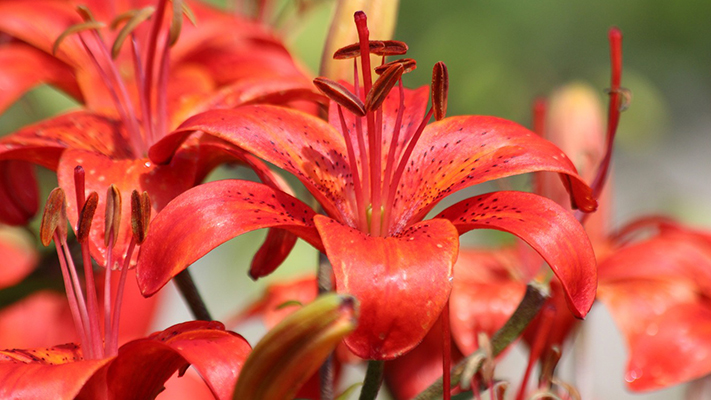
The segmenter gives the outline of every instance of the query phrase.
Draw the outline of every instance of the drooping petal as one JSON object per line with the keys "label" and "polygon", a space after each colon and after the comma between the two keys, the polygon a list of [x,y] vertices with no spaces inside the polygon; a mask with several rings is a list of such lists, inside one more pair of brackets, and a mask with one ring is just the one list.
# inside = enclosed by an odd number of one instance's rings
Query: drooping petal
{"label": "drooping petal", "polygon": [[601,261],[599,270],[601,283],[630,283],[635,281],[656,280],[684,280],[696,286],[699,291],[711,296],[711,239],[702,232],[695,231],[682,226],[672,226],[662,230],[647,240],[633,243],[618,249],[610,256]]}
{"label": "drooping petal", "polygon": [[473,229],[495,229],[509,232],[521,238],[540,254],[549,265],[561,282],[566,293],[569,307],[576,317],[583,318],[590,309],[594,300],[597,286],[597,266],[591,244],[583,228],[573,215],[549,199],[527,192],[503,191],[482,195],[459,202],[440,213],[437,217],[449,219],[457,228],[460,234]]}
{"label": "drooping petal", "polygon": [[[274,189],[282,191],[293,196],[294,194],[288,183],[278,174],[270,169],[264,162],[248,153],[212,136],[205,136],[200,138],[199,143],[195,145],[200,155],[196,182],[203,181],[203,177],[217,165],[226,162],[243,164],[254,171],[262,183]],[[250,271],[250,276],[255,279],[268,275],[284,261],[294,247],[297,236],[290,232],[277,228],[270,228],[262,246],[252,260]]]}
{"label": "drooping petal", "polygon": [[[224,325],[216,321],[192,321],[175,325],[142,341],[135,341],[136,345],[134,349],[129,349],[124,346],[120,349],[118,360],[111,367],[110,374],[119,374],[118,370],[114,370],[119,361],[124,363],[122,372],[130,376],[140,373],[131,362],[145,358],[143,354],[143,347],[152,345],[147,342],[163,343],[195,368],[203,378],[215,397],[219,399],[230,399],[238,376],[245,361],[251,350],[250,345],[243,337],[235,333],[224,330]],[[125,362],[125,358],[129,350],[136,359]],[[121,379],[117,377],[114,381],[132,384],[130,379]],[[147,369],[145,374],[150,375],[151,369]]]}
{"label": "drooping petal", "polygon": [[81,100],[82,96],[71,68],[67,65],[43,52],[21,43],[11,43],[0,46],[0,85],[3,89],[0,95],[0,113],[4,111],[29,90],[42,83],[53,85],[77,99]]}
{"label": "drooping petal", "polygon": [[490,338],[508,320],[522,299],[526,289],[526,281],[516,274],[520,264],[519,255],[513,247],[487,251],[483,250],[461,249],[458,259],[454,267],[455,278],[450,301],[450,317],[452,334],[458,347],[466,354],[470,354],[478,348],[478,333],[486,333]]}
{"label": "drooping petal", "polygon": [[224,140],[295,175],[317,199],[327,213],[352,226],[355,214],[351,208],[353,192],[350,188],[353,184],[350,174],[343,137],[333,128],[322,120],[304,113],[274,106],[257,105],[241,107],[233,110],[213,110],[198,115],[188,120],[176,130],[154,145],[149,152],[151,159],[158,163],[167,162],[181,143],[193,132],[201,131]]}
{"label": "drooping petal", "polygon": [[158,214],[152,222],[147,240],[142,245],[138,265],[138,279],[142,292],[146,295],[153,294],[178,273],[214,248],[228,240],[243,233],[262,228],[277,227],[286,229],[299,236],[318,248],[322,248],[321,242],[312,222],[314,211],[297,199],[284,193],[259,183],[237,180],[225,180],[203,184],[187,191],[175,199]]}
{"label": "drooping petal", "polygon": [[[105,193],[110,184],[115,184],[125,199],[130,199],[132,190],[145,191],[149,194],[154,215],[176,196],[195,184],[195,161],[184,154],[174,159],[170,165],[154,165],[146,159],[134,159],[116,160],[98,153],[76,150],[67,150],[62,156],[57,173],[59,185],[68,193],[73,195],[67,196],[67,209],[69,218],[72,224],[76,224],[78,214],[75,194],[74,175],[74,168],[80,164],[86,172],[86,192]],[[122,265],[132,234],[130,223],[131,207],[130,201],[123,201],[122,206],[122,222],[113,252],[113,270]],[[104,242],[104,219],[99,217],[94,219],[90,233],[92,254],[101,265],[106,265],[107,251]],[[103,216],[106,204],[106,196],[100,196],[96,216]],[[133,257],[135,263],[136,252]]]}
{"label": "drooping petal", "polygon": [[166,381],[177,371],[183,371],[191,364],[200,374],[216,399],[229,399],[243,364],[251,349],[246,340],[239,335],[225,330],[221,323],[214,321],[191,321],[170,327],[149,337],[128,342],[120,348],[117,357],[102,360],[107,363],[105,367],[96,371],[90,379],[86,381],[78,398],[85,399],[108,398],[119,399],[153,399],[161,392]]}
{"label": "drooping petal", "polygon": [[120,123],[109,118],[83,111],[76,111],[56,117],[31,125],[0,139],[0,159],[15,159],[27,161],[40,165],[52,170],[56,170],[59,158],[64,150],[69,148],[87,150],[121,159],[130,157],[131,153],[125,131]]}
{"label": "drooping petal", "polygon": [[680,304],[671,308],[651,322],[647,331],[630,344],[630,352],[625,379],[632,391],[644,391],[657,390],[699,378],[711,372],[711,304],[706,300],[689,304]]}
{"label": "drooping petal", "polygon": [[5,398],[28,399],[73,399],[92,376],[111,360],[109,359],[88,361],[82,359],[81,351],[76,345],[70,344],[44,349],[12,350],[0,351],[0,397]]}
{"label": "drooping petal", "polygon": [[439,200],[456,191],[472,185],[504,177],[536,171],[550,171],[560,173],[566,186],[572,188],[571,199],[577,207],[584,211],[593,211],[596,206],[589,187],[579,178],[573,165],[555,145],[539,137],[520,125],[500,118],[481,116],[462,116],[447,118],[428,125],[414,150],[398,188],[395,219],[399,223],[391,232],[408,225],[409,221],[421,219]]}
{"label": "drooping petal", "polygon": [[353,294],[361,303],[361,313],[358,328],[344,342],[357,356],[368,359],[390,359],[398,357],[411,349],[421,341],[437,320],[450,294],[453,265],[457,257],[459,245],[456,229],[448,221],[437,219],[415,224],[398,237],[373,237],[318,214],[314,219],[335,274],[337,292]]}

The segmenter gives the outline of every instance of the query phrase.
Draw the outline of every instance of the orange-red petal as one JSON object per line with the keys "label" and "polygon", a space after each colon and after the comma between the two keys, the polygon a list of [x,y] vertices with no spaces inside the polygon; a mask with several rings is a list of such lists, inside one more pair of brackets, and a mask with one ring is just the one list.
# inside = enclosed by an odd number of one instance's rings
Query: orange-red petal
{"label": "orange-red petal", "polygon": [[459,245],[457,232],[449,221],[438,219],[426,221],[409,227],[403,234],[396,237],[373,237],[341,224],[330,218],[318,215],[314,219],[335,274],[337,292],[353,294],[360,301],[361,313],[357,330],[345,339],[346,344],[357,356],[368,359],[393,359],[405,353],[420,343],[439,317],[451,291],[453,265],[457,257]]}

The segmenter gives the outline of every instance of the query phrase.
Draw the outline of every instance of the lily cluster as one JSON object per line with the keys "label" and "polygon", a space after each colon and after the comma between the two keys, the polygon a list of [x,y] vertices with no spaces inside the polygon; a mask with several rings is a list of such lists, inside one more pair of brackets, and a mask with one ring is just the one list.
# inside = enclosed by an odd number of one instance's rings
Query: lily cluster
{"label": "lily cluster", "polygon": [[[52,299],[57,308],[35,318],[62,319],[75,330],[60,342],[0,341],[0,396],[11,398],[156,398],[176,372],[181,385],[191,364],[213,397],[223,399],[332,398],[341,364],[369,361],[361,398],[374,399],[384,378],[394,397],[428,399],[468,390],[478,399],[481,390],[490,389],[493,398],[504,398],[509,384],[495,378],[496,359],[520,336],[530,348],[530,358],[517,397],[575,396],[575,388],[559,380],[554,371],[564,345],[598,298],[611,308],[631,347],[628,381],[634,390],[656,389],[711,373],[703,337],[710,316],[706,279],[711,258],[711,235],[662,218],[643,219],[616,233],[595,228],[598,203],[604,211],[609,201],[604,192],[620,112],[627,104],[627,90],[621,87],[621,33],[611,29],[612,78],[607,131],[564,111],[538,103],[534,132],[509,120],[487,116],[447,116],[449,73],[444,62],[434,64],[430,87],[405,89],[402,76],[417,68],[417,61],[407,57],[407,43],[370,37],[367,14],[358,10],[353,17],[356,42],[337,49],[331,58],[353,66],[352,81],[306,75],[265,22],[271,1],[259,2],[256,20],[224,12],[196,2],[86,2],[78,7],[72,0],[0,1],[0,31],[10,39],[0,45],[0,77],[16,83],[0,96],[2,110],[35,85],[48,82],[78,101],[79,109],[35,123],[0,139],[0,222],[25,226],[39,210],[33,163],[55,172],[59,186],[49,194],[38,235],[43,245],[56,247],[56,259],[0,240],[0,250],[7,248],[9,279],[0,280],[0,293],[23,293],[11,299],[12,307],[29,303],[34,282],[58,259],[56,272],[67,300]],[[270,229],[248,272],[252,280],[267,276],[280,266],[300,238],[325,255],[316,276],[273,287],[257,303],[233,305],[239,316],[227,322],[230,328],[251,317],[261,316],[270,330],[255,346],[211,317],[186,268],[219,245],[248,231]],[[150,334],[146,330],[155,308],[155,295],[174,279],[196,319]],[[533,191],[502,190],[471,196],[432,212],[447,197],[477,184],[521,174],[535,174]],[[460,249],[459,236],[474,229],[495,229],[518,237],[517,245],[499,249]],[[203,182],[210,171],[225,162],[251,168],[261,182],[237,179]],[[303,183],[313,201],[300,200],[272,165]],[[688,364],[666,363],[658,341],[670,343]],[[583,126],[598,134],[587,141],[566,141],[572,126]],[[527,381],[536,362],[541,364],[539,383],[534,393]],[[15,67],[18,62],[39,67],[30,72]],[[637,240],[636,233],[652,229],[654,234]],[[596,155],[581,163],[578,154]]]}

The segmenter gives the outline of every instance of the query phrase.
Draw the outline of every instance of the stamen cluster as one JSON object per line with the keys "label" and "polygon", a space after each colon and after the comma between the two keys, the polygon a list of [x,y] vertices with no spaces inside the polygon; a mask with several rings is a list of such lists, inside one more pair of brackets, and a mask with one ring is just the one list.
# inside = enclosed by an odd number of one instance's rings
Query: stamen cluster
{"label": "stamen cluster", "polygon": [[[131,204],[131,222],[133,234],[124,259],[124,264],[120,269],[120,279],[115,296],[111,298],[111,279],[113,271],[107,267],[105,274],[103,310],[104,329],[102,334],[100,326],[100,312],[92,262],[89,252],[89,234],[99,200],[98,194],[94,191],[85,197],[85,174],[82,166],[76,166],[74,174],[77,204],[81,206],[75,231],[77,241],[81,246],[84,280],[83,288],[68,242],[65,194],[62,188],[56,188],[50,193],[43,216],[40,229],[40,239],[46,247],[54,240],[56,246],[66,293],[75,327],[80,339],[85,359],[99,359],[116,355],[118,348],[118,330],[121,307],[121,301],[131,258],[136,245],[140,245],[145,240],[151,211],[150,200],[147,193],[139,194],[135,189],[132,193]],[[108,251],[107,265],[111,265],[111,256],[121,219],[121,193],[115,185],[111,185],[107,191],[105,219],[105,245]]]}
{"label": "stamen cluster", "polygon": [[[360,41],[335,51],[333,59],[354,59],[354,90],[325,77],[319,77],[314,80],[315,86],[335,103],[346,145],[355,189],[355,204],[357,228],[374,236],[388,236],[392,225],[392,211],[395,205],[396,190],[414,148],[430,118],[434,115],[437,121],[445,117],[447,105],[448,81],[447,68],[442,61],[434,65],[432,80],[432,105],[409,141],[398,148],[405,105],[405,98],[401,75],[417,68],[415,60],[407,58],[386,62],[386,56],[406,54],[408,48],[405,43],[393,40],[370,40],[365,13],[358,12],[354,15]],[[389,143],[389,148],[383,148],[383,103],[397,83],[399,102],[393,135]],[[380,77],[372,84],[370,54],[382,56],[381,64],[372,70]],[[355,132],[349,132],[343,112],[343,108],[355,116]],[[361,91],[357,61],[360,56],[363,89]],[[384,167],[381,161],[385,150],[387,157]],[[364,130],[362,117],[367,125]],[[356,148],[359,155],[359,161],[356,155]]]}

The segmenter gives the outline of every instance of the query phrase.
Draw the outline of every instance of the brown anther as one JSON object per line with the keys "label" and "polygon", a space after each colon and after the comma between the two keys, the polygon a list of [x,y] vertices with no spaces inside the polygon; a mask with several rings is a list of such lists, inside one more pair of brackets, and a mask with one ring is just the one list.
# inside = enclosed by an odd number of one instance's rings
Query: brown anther
{"label": "brown anther", "polygon": [[84,243],[88,239],[91,226],[96,209],[98,205],[99,198],[97,192],[91,192],[85,202],[79,215],[78,227],[76,236],[79,243]]}
{"label": "brown anther", "polygon": [[92,21],[72,25],[59,35],[59,36],[55,41],[52,48],[52,54],[55,55],[60,45],[65,38],[75,33],[78,33],[89,30],[98,30],[104,28],[105,24],[100,22]]}
{"label": "brown anther", "polygon": [[391,40],[385,40],[381,42],[384,44],[384,47],[375,51],[370,51],[377,55],[384,56],[399,55],[403,55],[407,53],[408,49],[407,44],[401,41]]}
{"label": "brown anther", "polygon": [[115,241],[118,237],[120,223],[122,203],[121,194],[117,187],[113,183],[107,190],[107,194],[105,212],[105,234],[104,238],[105,246],[108,246],[112,233]]}
{"label": "brown anther", "polygon": [[375,82],[366,97],[365,106],[366,111],[371,111],[376,110],[380,107],[390,91],[400,78],[404,72],[404,67],[399,64],[394,64],[385,71]]}
{"label": "brown anther", "polygon": [[133,236],[137,244],[142,244],[147,235],[151,212],[151,208],[150,199],[147,193],[144,190],[143,194],[139,195],[138,191],[134,190],[131,197],[131,221]]}
{"label": "brown anther", "polygon": [[[341,48],[336,51],[333,56],[333,59],[349,59],[357,57],[361,55],[360,48],[360,43],[354,43],[349,45],[348,45]],[[369,52],[373,54],[378,54],[385,49],[386,45],[384,41],[376,40],[369,40]]]}
{"label": "brown anther", "polygon": [[366,113],[364,104],[356,95],[342,85],[334,81],[324,77],[316,77],[313,82],[316,87],[326,96],[348,110],[352,113],[358,116],[364,116]]}
{"label": "brown anther", "polygon": [[79,5],[76,7],[76,11],[78,12],[84,22],[96,22],[96,20],[91,11],[86,5]]}
{"label": "brown anther", "polygon": [[438,121],[442,119],[446,116],[448,91],[449,85],[448,71],[446,65],[441,61],[436,63],[433,69],[431,90],[432,94],[432,104],[435,120]]}
{"label": "brown anther", "polygon": [[117,35],[112,47],[111,53],[114,60],[118,55],[121,47],[128,36],[142,23],[151,17],[151,15],[155,12],[155,8],[151,6],[144,7],[146,8],[132,12],[130,16],[128,12],[121,15],[111,23],[112,27],[116,26],[122,21],[118,18],[125,19],[127,16],[129,19]]}
{"label": "brown anther", "polygon": [[172,20],[170,25],[169,32],[169,43],[172,47],[177,41],[179,36],[182,29],[182,18],[183,0],[173,0]]}
{"label": "brown anther", "polygon": [[402,59],[397,59],[381,65],[375,68],[376,74],[381,75],[389,68],[393,65],[402,65],[404,69],[403,73],[407,73],[412,71],[416,69],[416,60],[409,58]]}
{"label": "brown anther", "polygon": [[51,191],[44,210],[40,227],[40,238],[43,245],[48,246],[52,241],[55,231],[58,231],[59,236],[66,239],[67,233],[67,223],[65,203],[65,196],[64,191],[60,188],[56,188]]}

